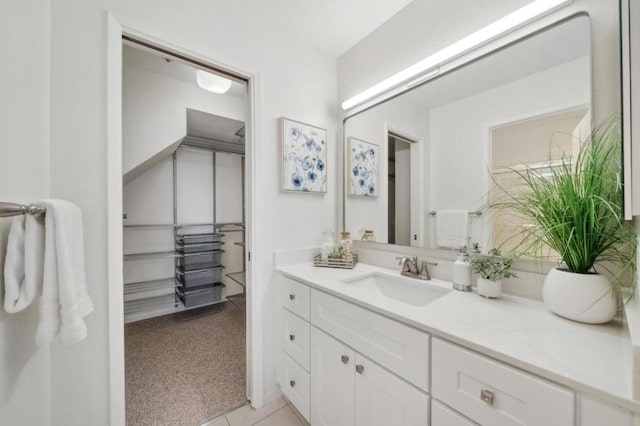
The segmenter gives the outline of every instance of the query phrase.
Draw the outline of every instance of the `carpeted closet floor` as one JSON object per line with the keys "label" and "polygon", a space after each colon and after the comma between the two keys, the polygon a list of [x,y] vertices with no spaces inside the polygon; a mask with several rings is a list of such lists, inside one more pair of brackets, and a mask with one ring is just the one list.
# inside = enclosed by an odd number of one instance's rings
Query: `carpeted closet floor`
{"label": "carpeted closet floor", "polygon": [[239,309],[228,302],[213,306],[154,318],[125,325],[126,409],[127,425],[138,426],[148,425],[197,426],[218,414],[242,404],[246,401],[245,379],[245,311]]}

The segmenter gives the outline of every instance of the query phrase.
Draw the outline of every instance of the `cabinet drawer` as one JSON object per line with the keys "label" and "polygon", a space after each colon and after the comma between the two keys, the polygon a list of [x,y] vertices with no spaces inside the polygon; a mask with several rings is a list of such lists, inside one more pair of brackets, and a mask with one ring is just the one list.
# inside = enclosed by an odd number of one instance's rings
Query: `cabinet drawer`
{"label": "cabinet drawer", "polygon": [[278,280],[279,284],[279,289],[278,293],[279,300],[279,304],[294,313],[308,321],[309,319],[309,307],[310,289],[308,286],[284,276],[280,275]]}
{"label": "cabinet drawer", "polygon": [[477,424],[470,421],[457,413],[456,413],[435,399],[432,399],[431,410],[431,426],[477,426]]}
{"label": "cabinet drawer", "polygon": [[284,352],[280,350],[280,361],[281,365],[280,372],[281,376],[279,381],[282,392],[295,407],[304,417],[309,422],[309,407],[310,379],[309,374],[304,370],[290,357]]}
{"label": "cabinet drawer", "polygon": [[309,371],[309,349],[310,345],[309,332],[309,323],[288,311],[283,309],[282,316],[282,320],[283,326],[281,330],[281,346],[283,350],[302,366],[305,370]]}
{"label": "cabinet drawer", "polygon": [[429,374],[429,354],[430,336],[425,333],[405,325],[316,290],[311,291],[311,323],[316,326],[423,390],[428,392]]}
{"label": "cabinet drawer", "polygon": [[574,424],[574,394],[569,390],[454,345],[435,338],[432,342],[432,395],[463,414],[483,425],[501,426],[505,425],[550,426],[570,426]]}

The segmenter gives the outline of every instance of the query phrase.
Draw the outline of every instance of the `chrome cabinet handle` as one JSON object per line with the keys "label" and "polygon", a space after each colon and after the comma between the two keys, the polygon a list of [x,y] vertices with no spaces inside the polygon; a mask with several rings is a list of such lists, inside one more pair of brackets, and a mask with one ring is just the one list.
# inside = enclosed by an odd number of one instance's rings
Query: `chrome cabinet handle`
{"label": "chrome cabinet handle", "polygon": [[482,389],[480,395],[481,400],[489,405],[493,405],[494,401],[494,393],[488,390],[484,389]]}
{"label": "chrome cabinet handle", "polygon": [[358,374],[362,374],[364,370],[364,366],[362,365],[356,365],[356,371]]}
{"label": "chrome cabinet handle", "polygon": [[349,361],[349,357],[346,355],[342,355],[341,358],[342,363],[347,364]]}
{"label": "chrome cabinet handle", "polygon": [[290,340],[293,341],[295,340],[295,336],[294,334],[290,334],[289,337]]}
{"label": "chrome cabinet handle", "polygon": [[296,380],[290,380],[290,382],[289,383],[292,388],[295,387],[296,382],[294,381]]}
{"label": "chrome cabinet handle", "polygon": [[295,301],[295,294],[289,294],[289,299],[293,301],[294,299]]}

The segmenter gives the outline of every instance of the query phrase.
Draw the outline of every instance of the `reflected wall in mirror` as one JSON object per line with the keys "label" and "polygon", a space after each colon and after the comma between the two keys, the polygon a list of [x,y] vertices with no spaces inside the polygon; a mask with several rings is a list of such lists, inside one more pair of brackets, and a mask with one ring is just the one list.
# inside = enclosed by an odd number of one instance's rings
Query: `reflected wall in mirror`
{"label": "reflected wall in mirror", "polygon": [[[575,152],[590,129],[591,87],[590,26],[588,16],[578,16],[517,42],[348,118],[344,125],[345,147],[349,138],[364,140],[379,146],[379,196],[375,198],[352,196],[348,189],[354,170],[345,169],[345,229],[358,239],[366,228],[374,231],[377,242],[420,247],[456,249],[461,245],[473,246],[476,242],[484,252],[503,243],[507,252],[517,241],[504,242],[521,227],[528,225],[515,217],[496,217],[484,211],[495,184],[518,185],[512,170],[523,166],[553,167],[554,161]],[[483,215],[468,214],[483,210]]]}

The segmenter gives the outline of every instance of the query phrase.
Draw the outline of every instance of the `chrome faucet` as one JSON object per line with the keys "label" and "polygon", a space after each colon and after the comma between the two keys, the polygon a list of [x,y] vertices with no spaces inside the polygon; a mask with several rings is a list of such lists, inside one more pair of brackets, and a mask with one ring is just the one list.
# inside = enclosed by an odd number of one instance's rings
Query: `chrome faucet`
{"label": "chrome faucet", "polygon": [[403,257],[396,257],[402,267],[401,275],[404,276],[415,278],[423,280],[431,280],[431,276],[427,265],[437,266],[437,262],[430,262],[426,260],[422,260],[420,268],[418,265],[418,261],[417,257],[410,258],[405,256]]}
{"label": "chrome faucet", "polygon": [[419,273],[417,261],[417,257],[410,258],[405,256],[406,257],[396,257],[399,261],[399,265],[402,266],[402,270],[401,275],[407,275],[406,272],[412,275],[416,275]]}

